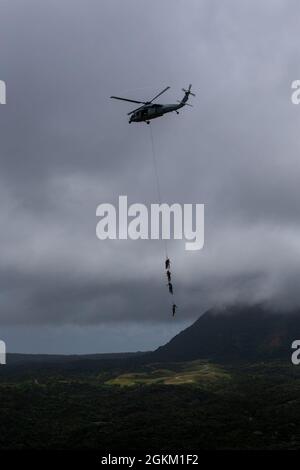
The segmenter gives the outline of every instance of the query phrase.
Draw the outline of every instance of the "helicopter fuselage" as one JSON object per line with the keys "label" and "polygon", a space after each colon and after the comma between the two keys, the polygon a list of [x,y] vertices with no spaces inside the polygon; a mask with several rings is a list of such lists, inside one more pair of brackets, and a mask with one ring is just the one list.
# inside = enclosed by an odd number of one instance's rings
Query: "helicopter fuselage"
{"label": "helicopter fuselage", "polygon": [[176,104],[157,104],[152,102],[155,100],[171,87],[168,86],[155,96],[149,101],[143,101],[125,98],[117,96],[111,96],[111,98],[132,103],[141,104],[143,105],[126,114],[130,115],[129,123],[134,122],[147,122],[148,125],[151,120],[162,116],[167,113],[174,112],[174,111],[178,114],[178,109],[179,109],[186,105],[190,95],[195,96],[191,91],[191,83],[187,89],[183,88],[184,94],[183,98]]}
{"label": "helicopter fuselage", "polygon": [[164,104],[166,105],[158,104],[152,104],[146,105],[141,108],[132,114],[130,118],[129,123],[134,122],[147,122],[158,117],[160,117],[167,113],[176,111],[185,105],[182,103],[178,104]]}

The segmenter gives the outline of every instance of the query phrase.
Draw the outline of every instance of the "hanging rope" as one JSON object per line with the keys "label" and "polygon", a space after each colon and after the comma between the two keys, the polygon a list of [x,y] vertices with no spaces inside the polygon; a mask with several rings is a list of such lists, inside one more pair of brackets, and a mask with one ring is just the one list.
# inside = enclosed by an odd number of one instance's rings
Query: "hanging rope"
{"label": "hanging rope", "polygon": [[151,123],[149,123],[150,133],[151,142],[152,150],[152,154],[153,164],[156,181],[157,191],[159,203],[161,204],[161,194],[160,183],[159,178],[157,161],[155,149],[154,141]]}
{"label": "hanging rope", "polygon": [[[160,180],[159,179],[158,165],[157,161],[155,148],[153,135],[151,123],[149,123],[152,152],[152,157],[154,172],[156,182],[156,186],[158,199],[159,204],[161,205],[162,201],[161,192]],[[165,255],[167,259],[168,257],[168,252],[167,241],[165,238],[164,242],[165,250]]]}
{"label": "hanging rope", "polygon": [[[158,166],[157,160],[152,129],[151,123],[149,123],[152,152],[152,159],[156,183],[157,195],[159,204],[161,205],[162,201],[161,193],[161,189],[159,177]],[[165,264],[166,273],[168,282],[167,287],[168,285],[169,293],[173,296],[172,309],[172,314],[174,317],[176,310],[177,306],[175,302],[175,298],[173,290],[173,286],[171,276],[170,265],[170,261],[168,255],[168,250],[167,241],[168,240],[164,239],[165,255],[166,259]]]}

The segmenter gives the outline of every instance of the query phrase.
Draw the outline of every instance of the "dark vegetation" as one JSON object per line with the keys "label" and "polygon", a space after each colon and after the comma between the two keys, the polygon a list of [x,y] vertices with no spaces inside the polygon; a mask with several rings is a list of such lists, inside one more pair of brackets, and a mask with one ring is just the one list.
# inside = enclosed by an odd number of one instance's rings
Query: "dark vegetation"
{"label": "dark vegetation", "polygon": [[[207,449],[300,449],[300,368],[291,364],[290,335],[295,339],[300,338],[300,331],[295,328],[296,320],[277,317],[272,321],[255,313],[251,320],[245,311],[244,321],[239,320],[240,314],[236,311],[227,318],[228,324],[224,326],[225,316],[219,317],[209,314],[202,321],[208,336],[213,332],[211,325],[220,319],[223,327],[214,332],[223,335],[213,350],[219,353],[209,355],[211,341],[205,340],[206,353],[198,354],[196,358],[194,352],[200,337],[198,320],[194,325],[198,335],[190,328],[155,353],[129,355],[57,358],[47,357],[46,361],[23,356],[0,368],[0,449],[96,449],[110,451],[149,451],[172,452]],[[255,339],[250,338],[257,330]],[[289,323],[295,331],[290,332]],[[193,338],[194,348],[190,347]],[[178,354],[178,341],[181,349]]]}

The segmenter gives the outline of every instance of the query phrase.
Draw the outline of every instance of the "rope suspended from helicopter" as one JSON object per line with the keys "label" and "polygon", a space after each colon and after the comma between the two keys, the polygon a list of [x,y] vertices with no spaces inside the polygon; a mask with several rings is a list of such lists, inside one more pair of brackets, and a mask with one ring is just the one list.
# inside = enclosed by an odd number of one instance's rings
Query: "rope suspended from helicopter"
{"label": "rope suspended from helicopter", "polygon": [[[172,307],[172,316],[174,317],[176,312],[177,306],[175,302],[175,298],[172,280],[171,266],[171,262],[168,255],[168,248],[167,239],[163,239],[164,243],[165,251],[165,263],[164,263],[167,279],[167,284],[169,293],[173,296]],[[158,165],[155,146],[154,141],[153,133],[151,123],[149,126],[150,131],[150,135],[152,155],[152,160],[155,178],[156,182],[157,196],[160,206],[162,202],[161,192],[161,188],[159,176]]]}
{"label": "rope suspended from helicopter", "polygon": [[[192,106],[187,103],[190,95],[195,96],[191,91],[191,83],[187,89],[181,89],[185,92],[183,98],[176,104],[161,104],[153,103],[157,98],[167,91],[170,87],[168,86],[155,96],[149,101],[142,101],[129,99],[116,96],[112,96],[110,98],[133,103],[142,105],[126,114],[130,115],[129,123],[136,122],[145,122],[149,125],[151,119],[160,117],[167,113],[174,112],[179,115],[178,109],[179,109],[185,106]],[[150,124],[150,134],[152,154],[152,161],[153,165],[157,191],[158,201],[160,205],[162,204],[161,191],[157,161],[152,128]],[[166,257],[165,262],[165,267],[167,279],[167,284],[169,292],[173,297],[174,295],[171,270],[171,263],[168,254],[167,240],[164,238],[165,254]],[[177,307],[173,299],[172,308],[172,314],[174,318]]]}
{"label": "rope suspended from helicopter", "polygon": [[[153,134],[151,125],[149,125],[152,154],[152,160],[154,172],[155,179],[156,181],[156,185],[158,200],[160,206],[162,202],[161,189],[159,177],[158,166],[155,148]],[[165,239],[164,238],[165,245],[165,251],[166,259],[168,256],[167,240]]]}

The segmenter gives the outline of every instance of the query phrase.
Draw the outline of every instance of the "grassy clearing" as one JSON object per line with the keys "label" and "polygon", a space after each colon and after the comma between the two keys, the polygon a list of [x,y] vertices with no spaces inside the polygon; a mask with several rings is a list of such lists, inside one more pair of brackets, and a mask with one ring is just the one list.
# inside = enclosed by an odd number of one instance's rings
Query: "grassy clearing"
{"label": "grassy clearing", "polygon": [[155,364],[148,366],[148,370],[142,372],[128,373],[122,374],[115,378],[108,380],[106,384],[111,385],[126,386],[159,384],[168,385],[182,385],[186,384],[199,385],[203,386],[226,380],[230,380],[231,376],[229,372],[225,371],[221,366],[204,361],[191,361],[193,362],[168,364],[169,369],[156,368]]}

